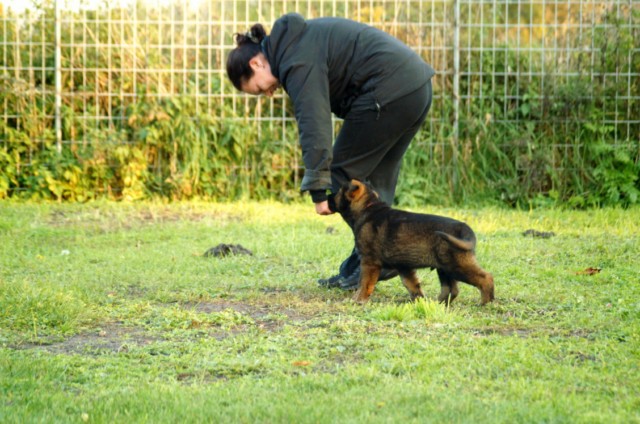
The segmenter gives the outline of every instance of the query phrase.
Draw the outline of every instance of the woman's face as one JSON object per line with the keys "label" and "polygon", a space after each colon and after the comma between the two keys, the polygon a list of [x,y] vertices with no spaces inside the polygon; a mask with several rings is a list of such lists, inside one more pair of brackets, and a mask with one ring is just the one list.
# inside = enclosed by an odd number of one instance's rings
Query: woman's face
{"label": "woman's face", "polygon": [[280,83],[273,75],[268,62],[263,54],[261,53],[252,58],[249,63],[254,72],[254,75],[242,84],[242,91],[249,94],[256,95],[265,95],[269,97],[272,97],[275,91],[280,87]]}

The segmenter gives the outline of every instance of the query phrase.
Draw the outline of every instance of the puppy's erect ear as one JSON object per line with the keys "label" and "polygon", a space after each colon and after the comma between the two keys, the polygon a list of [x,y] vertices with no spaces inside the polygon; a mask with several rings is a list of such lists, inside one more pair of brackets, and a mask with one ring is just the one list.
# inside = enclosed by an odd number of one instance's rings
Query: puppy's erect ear
{"label": "puppy's erect ear", "polygon": [[362,197],[365,193],[365,188],[363,183],[357,180],[353,179],[350,184],[348,190],[346,194],[347,198],[352,202],[357,200]]}

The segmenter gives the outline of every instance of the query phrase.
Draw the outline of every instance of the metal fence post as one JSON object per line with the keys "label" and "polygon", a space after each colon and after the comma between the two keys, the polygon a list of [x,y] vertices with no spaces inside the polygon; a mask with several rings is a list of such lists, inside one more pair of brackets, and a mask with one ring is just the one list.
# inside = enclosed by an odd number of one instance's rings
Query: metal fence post
{"label": "metal fence post", "polygon": [[451,165],[452,168],[451,177],[452,198],[456,198],[458,183],[458,156],[459,126],[460,74],[460,0],[454,0],[454,7],[453,61],[453,111],[454,115],[453,120],[452,148]]}
{"label": "metal fence post", "polygon": [[55,128],[56,147],[59,154],[61,153],[62,149],[61,106],[62,79],[61,78],[61,19],[60,0],[55,0],[55,23],[54,21],[55,29],[54,62],[55,72],[55,103],[54,107],[55,123]]}

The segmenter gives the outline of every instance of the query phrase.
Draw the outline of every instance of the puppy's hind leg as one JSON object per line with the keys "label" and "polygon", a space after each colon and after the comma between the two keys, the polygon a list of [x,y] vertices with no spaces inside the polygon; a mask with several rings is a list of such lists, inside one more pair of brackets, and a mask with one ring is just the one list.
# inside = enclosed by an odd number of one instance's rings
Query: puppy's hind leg
{"label": "puppy's hind leg", "polygon": [[445,304],[449,305],[459,294],[458,281],[444,271],[440,269],[437,270],[438,275],[441,285],[441,292],[438,297],[438,301]]}
{"label": "puppy's hind leg", "polygon": [[481,304],[484,305],[494,300],[495,297],[494,292],[494,280],[492,274],[483,270],[478,273],[479,284],[478,285],[481,292]]}
{"label": "puppy's hind leg", "polygon": [[465,270],[464,269],[463,278],[461,275],[461,280],[478,288],[481,295],[481,305],[484,305],[494,300],[494,280],[492,274],[485,271],[476,264],[474,265]]}
{"label": "puppy's hind leg", "polygon": [[414,269],[397,269],[400,275],[403,283],[406,288],[410,294],[413,301],[417,298],[423,298],[424,296],[419,280]]}

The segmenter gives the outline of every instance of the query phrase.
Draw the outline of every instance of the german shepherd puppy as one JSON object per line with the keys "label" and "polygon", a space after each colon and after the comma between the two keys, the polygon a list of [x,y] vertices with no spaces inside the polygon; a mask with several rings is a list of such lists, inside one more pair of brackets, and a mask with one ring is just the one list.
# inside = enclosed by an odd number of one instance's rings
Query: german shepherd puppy
{"label": "german shepherd puppy", "polygon": [[361,269],[360,286],[353,299],[361,303],[367,302],[375,287],[382,267],[397,269],[403,283],[413,298],[424,297],[415,269],[429,267],[437,270],[441,285],[441,291],[438,300],[448,304],[459,295],[458,280],[474,286],[480,290],[482,306],[494,299],[494,285],[492,275],[481,268],[477,263],[474,252],[476,241],[475,234],[467,224],[450,218],[440,216],[414,213],[393,209],[379,199],[378,195],[368,184],[355,180],[343,186],[330,201],[330,208],[339,213],[353,231],[357,248],[361,256]]}

